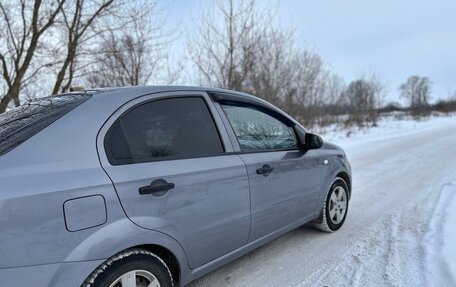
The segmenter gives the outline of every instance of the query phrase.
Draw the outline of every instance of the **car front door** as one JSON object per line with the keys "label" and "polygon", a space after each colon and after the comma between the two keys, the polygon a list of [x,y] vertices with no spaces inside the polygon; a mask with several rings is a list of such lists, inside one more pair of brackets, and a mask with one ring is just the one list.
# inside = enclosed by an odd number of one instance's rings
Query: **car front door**
{"label": "car front door", "polygon": [[195,268],[238,248],[247,243],[250,226],[250,199],[248,178],[244,162],[235,154],[219,115],[211,112],[215,107],[206,93],[182,93],[164,94],[160,97],[145,96],[127,104],[114,114],[101,131],[98,141],[100,156],[103,167],[112,180],[126,214],[137,225],[147,229],[158,230],[176,239],[184,248],[187,254],[190,267]]}
{"label": "car front door", "polygon": [[270,109],[252,104],[230,101],[232,102],[221,102],[221,109],[226,116],[225,120],[230,125],[239,145],[240,156],[245,163],[247,167],[250,182],[252,219],[251,231],[249,240],[252,241],[276,232],[287,229],[295,225],[308,220],[315,214],[316,204],[321,186],[322,159],[317,152],[298,149],[298,142],[294,127],[284,116]]}

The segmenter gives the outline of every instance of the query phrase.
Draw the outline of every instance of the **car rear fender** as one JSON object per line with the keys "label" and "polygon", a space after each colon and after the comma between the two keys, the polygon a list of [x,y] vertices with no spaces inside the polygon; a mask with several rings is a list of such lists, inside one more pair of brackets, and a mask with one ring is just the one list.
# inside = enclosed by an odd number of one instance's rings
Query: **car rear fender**
{"label": "car rear fender", "polygon": [[181,278],[185,280],[190,272],[186,255],[184,250],[180,244],[173,238],[163,233],[142,228],[135,225],[129,219],[125,218],[106,225],[93,233],[78,245],[68,256],[64,262],[74,262],[92,260],[107,259],[120,252],[129,248],[147,245],[156,245],[164,248],[170,251],[174,256],[178,262],[181,273]]}

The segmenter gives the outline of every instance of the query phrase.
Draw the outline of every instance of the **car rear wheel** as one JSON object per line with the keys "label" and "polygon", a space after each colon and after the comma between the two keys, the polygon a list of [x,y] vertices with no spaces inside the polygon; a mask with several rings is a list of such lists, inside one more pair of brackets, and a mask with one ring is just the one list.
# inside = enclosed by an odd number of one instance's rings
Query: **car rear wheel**
{"label": "car rear wheel", "polygon": [[341,178],[336,178],[333,182],[327,194],[325,202],[319,217],[314,223],[315,227],[320,230],[327,232],[333,232],[339,229],[343,225],[346,218],[347,213],[349,204],[349,190],[347,185],[345,181]]}
{"label": "car rear wheel", "polygon": [[154,254],[146,250],[140,249],[129,249],[113,256],[95,270],[86,280],[81,287],[169,287],[174,286],[171,273],[163,260]]}

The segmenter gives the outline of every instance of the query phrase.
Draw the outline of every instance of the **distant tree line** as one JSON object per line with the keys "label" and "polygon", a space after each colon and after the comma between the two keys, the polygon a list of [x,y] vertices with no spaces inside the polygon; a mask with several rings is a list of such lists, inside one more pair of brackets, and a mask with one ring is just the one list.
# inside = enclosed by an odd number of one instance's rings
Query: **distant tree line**
{"label": "distant tree line", "polygon": [[[165,30],[165,14],[154,1],[97,0],[5,0],[0,2],[0,101],[0,113],[13,106],[18,106],[25,100],[41,96],[66,92],[76,83],[89,87],[126,86],[131,85],[192,83],[198,85],[213,86],[251,93],[274,103],[309,127],[316,125],[321,126],[343,122],[348,125],[375,125],[381,113],[389,110],[402,109],[384,103],[389,86],[375,73],[366,75],[347,83],[333,71],[317,52],[297,45],[294,31],[279,26],[275,13],[277,6],[259,7],[254,0],[217,0],[197,17],[195,23],[196,31],[185,31],[187,36],[186,53],[181,59],[173,57],[172,44],[183,33],[179,27],[173,30]],[[423,115],[434,109],[447,112],[456,110],[455,98],[429,105],[433,84],[428,77],[410,76],[399,88],[400,95],[409,102],[407,110],[417,115]]]}

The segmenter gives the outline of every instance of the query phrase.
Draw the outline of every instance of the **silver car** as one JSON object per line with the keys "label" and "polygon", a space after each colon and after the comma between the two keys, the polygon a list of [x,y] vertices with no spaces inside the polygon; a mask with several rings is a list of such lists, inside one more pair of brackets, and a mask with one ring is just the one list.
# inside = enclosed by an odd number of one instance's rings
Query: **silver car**
{"label": "silver car", "polygon": [[334,232],[342,226],[346,217],[351,191],[351,174],[349,164],[343,151],[333,144],[323,142],[319,136],[307,132],[299,123],[271,104],[254,96],[226,90],[194,87],[149,86],[86,91],[38,99],[0,115],[0,286],[95,286],[99,287],[164,286],[181,286],[308,222],[325,231]]}

